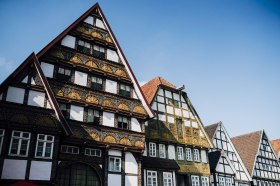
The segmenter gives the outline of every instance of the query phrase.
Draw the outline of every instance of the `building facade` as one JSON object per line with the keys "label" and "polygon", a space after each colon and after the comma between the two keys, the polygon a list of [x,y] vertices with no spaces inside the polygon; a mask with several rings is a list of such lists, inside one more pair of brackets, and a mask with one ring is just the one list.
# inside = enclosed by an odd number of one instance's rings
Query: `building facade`
{"label": "building facade", "polygon": [[153,115],[153,111],[147,103],[135,77],[100,7],[96,4],[86,12],[37,54],[30,55],[0,86],[0,173],[1,177],[0,185],[9,185],[19,180],[23,180],[41,185],[78,185],[107,186],[141,185],[142,181],[141,171],[145,140],[145,130],[144,123]]}
{"label": "building facade", "polygon": [[[209,154],[210,161],[210,165],[213,165],[211,168],[212,180],[213,185],[226,186],[234,185],[238,186],[250,186],[252,181],[251,177],[238,153],[233,144],[222,122],[220,122],[215,124],[207,126],[205,128],[208,135],[213,141],[214,147],[211,151],[213,152]],[[221,163],[219,164],[215,163],[218,157],[224,159],[217,162]],[[213,164],[212,163],[213,158]]]}
{"label": "building facade", "polygon": [[183,91],[183,87],[177,88],[167,81],[160,77],[157,77],[142,86],[142,90],[155,113],[156,113],[156,117],[148,122],[145,127],[146,137],[146,148],[143,159],[143,186],[154,186],[161,185],[176,186],[174,185],[183,186],[191,185],[196,186],[208,186],[210,178],[210,171],[207,153],[212,145],[196,112],[185,92]]}
{"label": "building facade", "polygon": [[279,162],[270,142],[264,130],[255,132],[239,136],[232,138],[232,141],[240,156],[244,163],[252,178],[253,184],[251,185],[258,186],[280,186],[280,169]]}
{"label": "building facade", "polygon": [[280,139],[274,139],[276,140],[272,140],[271,143],[276,154],[278,158],[278,159],[280,163]]}

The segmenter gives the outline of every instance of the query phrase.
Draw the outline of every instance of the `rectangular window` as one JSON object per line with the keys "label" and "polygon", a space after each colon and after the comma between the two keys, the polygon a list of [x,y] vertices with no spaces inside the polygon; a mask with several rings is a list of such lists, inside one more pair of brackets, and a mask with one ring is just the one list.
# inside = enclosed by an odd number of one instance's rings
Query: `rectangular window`
{"label": "rectangular window", "polygon": [[123,116],[118,116],[118,128],[124,129],[128,129],[128,118]]}
{"label": "rectangular window", "polygon": [[4,129],[0,129],[0,155],[1,153],[1,152],[3,144],[4,137],[5,131]]}
{"label": "rectangular window", "polygon": [[80,51],[84,52],[85,53],[90,54],[90,50],[91,46],[90,48],[90,43],[80,40],[78,40],[77,46],[77,50]]}
{"label": "rectangular window", "polygon": [[166,186],[173,186],[172,177],[172,173],[167,172],[163,172],[163,185]]}
{"label": "rectangular window", "polygon": [[96,45],[94,45],[93,50],[93,56],[100,58],[105,58],[105,52],[104,48]]}
{"label": "rectangular window", "polygon": [[200,157],[199,150],[198,149],[194,149],[194,161],[199,162],[200,162]]}
{"label": "rectangular window", "polygon": [[231,186],[232,185],[231,181],[232,183],[231,178],[225,178],[225,180],[226,186]]}
{"label": "rectangular window", "polygon": [[183,160],[184,159],[183,156],[183,147],[177,147],[177,150],[178,160]]}
{"label": "rectangular window", "polygon": [[156,144],[155,143],[151,143],[150,141],[149,146],[149,156],[154,157],[156,157]]}
{"label": "rectangular window", "polygon": [[120,86],[119,93],[121,96],[130,97],[131,97],[131,87],[126,85],[121,84]]}
{"label": "rectangular window", "polygon": [[159,157],[162,158],[166,158],[166,149],[164,144],[159,144]]}
{"label": "rectangular window", "polygon": [[192,161],[192,149],[190,148],[186,148],[186,160],[188,161]]}
{"label": "rectangular window", "polygon": [[28,150],[29,148],[30,138],[31,134],[28,132],[17,131],[13,131],[10,145],[9,155],[18,156],[25,156],[25,158],[28,154]]}
{"label": "rectangular window", "polygon": [[66,116],[67,118],[67,107],[65,103],[59,103],[59,107],[65,118]]}
{"label": "rectangular window", "polygon": [[38,158],[52,158],[53,147],[54,141],[54,136],[41,134],[38,134],[37,139],[36,150],[35,157]]}
{"label": "rectangular window", "polygon": [[61,145],[61,151],[62,153],[75,154],[79,154],[79,147],[65,145]]}
{"label": "rectangular window", "polygon": [[224,177],[219,177],[219,186],[225,186],[225,181]]}
{"label": "rectangular window", "polygon": [[100,114],[98,110],[88,109],[88,113],[87,120],[88,123],[99,124],[100,120]]}
{"label": "rectangular window", "polygon": [[94,156],[101,157],[101,150],[99,149],[85,148],[85,155],[90,156]]}
{"label": "rectangular window", "polygon": [[147,171],[147,186],[157,186],[157,171]]}
{"label": "rectangular window", "polygon": [[94,77],[92,77],[91,82],[91,88],[95,90],[101,91],[103,88],[103,82],[102,78]]}
{"label": "rectangular window", "polygon": [[207,177],[201,177],[202,186],[209,186],[209,178]]}
{"label": "rectangular window", "polygon": [[116,172],[121,172],[121,158],[117,157],[109,157],[109,171]]}
{"label": "rectangular window", "polygon": [[192,175],[191,178],[192,186],[199,186],[200,185],[199,182],[199,176],[196,176]]}
{"label": "rectangular window", "polygon": [[57,78],[61,80],[69,82],[71,78],[71,70],[59,67],[58,69]]}

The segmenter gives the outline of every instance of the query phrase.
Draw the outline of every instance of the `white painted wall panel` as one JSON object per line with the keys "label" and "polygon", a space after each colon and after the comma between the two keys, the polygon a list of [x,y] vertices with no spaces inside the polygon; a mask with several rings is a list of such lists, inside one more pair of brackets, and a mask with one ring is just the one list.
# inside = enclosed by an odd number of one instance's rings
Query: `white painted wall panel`
{"label": "white painted wall panel", "polygon": [[8,89],[7,94],[6,101],[17,103],[23,104],[24,96],[25,93],[25,89],[14,87],[9,86]]}
{"label": "white painted wall panel", "polygon": [[5,159],[4,162],[3,169],[1,177],[3,179],[25,179],[26,168],[27,164],[27,160],[19,160]]}
{"label": "white painted wall panel", "polygon": [[79,106],[71,105],[70,110],[70,119],[76,120],[79,121],[83,121],[83,118],[84,108]]}
{"label": "white painted wall panel", "polygon": [[132,97],[135,99],[139,99],[134,89],[133,88],[133,92]]}
{"label": "white painted wall panel", "polygon": [[160,103],[158,103],[158,111],[166,113],[164,112],[166,112],[165,109],[165,105]]}
{"label": "white painted wall panel", "polygon": [[175,161],[175,147],[172,145],[168,145],[168,158],[170,159],[174,159]]}
{"label": "white painted wall panel", "polygon": [[141,132],[141,128],[140,124],[136,118],[131,118],[131,130],[138,132]]}
{"label": "white painted wall panel", "polygon": [[169,98],[172,98],[172,93],[169,91],[165,90],[165,96]]}
{"label": "white painted wall panel", "polygon": [[117,174],[108,174],[108,186],[121,186],[121,175]]}
{"label": "white painted wall panel", "polygon": [[184,120],[184,125],[190,127],[191,125],[190,121],[188,120]]}
{"label": "white painted wall panel", "polygon": [[157,101],[163,103],[164,103],[164,99],[165,101],[164,97],[160,96],[157,96]]}
{"label": "white painted wall panel", "polygon": [[94,21],[92,16],[88,16],[84,21],[84,22],[89,24],[92,25],[93,25],[93,21]]}
{"label": "white painted wall panel", "polygon": [[108,154],[114,156],[121,156],[122,155],[121,151],[117,150],[109,150]]}
{"label": "white painted wall panel", "polygon": [[105,91],[108,92],[116,94],[117,92],[117,82],[106,79],[106,84]]}
{"label": "white painted wall panel", "polygon": [[163,89],[159,89],[158,91],[158,95],[164,96]]}
{"label": "white painted wall panel", "polygon": [[106,126],[114,127],[114,113],[104,112],[103,113],[103,125]]}
{"label": "white painted wall panel", "polygon": [[155,102],[152,103],[152,108],[153,110],[157,110],[157,103]]}
{"label": "white painted wall panel", "polygon": [[31,164],[30,170],[30,174],[29,179],[32,180],[50,180],[52,166],[52,162],[35,161],[32,161]]}
{"label": "white painted wall panel", "polygon": [[106,29],[102,21],[103,20],[101,20],[97,18],[96,19],[96,26],[103,29]]}
{"label": "white painted wall panel", "polygon": [[77,71],[75,71],[75,74],[74,83],[82,86],[86,86],[87,84],[87,76],[89,76],[85,73]]}
{"label": "white painted wall panel", "polygon": [[51,105],[48,99],[47,101],[47,105],[45,106],[49,109],[52,109]]}
{"label": "white painted wall panel", "polygon": [[180,94],[173,93],[173,96],[174,100],[178,100],[179,101],[180,100],[179,95]]}
{"label": "white painted wall panel", "polygon": [[119,58],[117,52],[113,50],[107,49],[107,59],[112,61],[117,62],[119,61]]}
{"label": "white painted wall panel", "polygon": [[176,116],[180,116],[181,118],[182,114],[181,109],[177,108],[175,108],[175,114]]}
{"label": "white painted wall panel", "polygon": [[41,63],[41,67],[43,72],[46,77],[54,78],[53,77],[54,69],[54,65],[48,63],[42,62]]}
{"label": "white painted wall panel", "polygon": [[192,122],[192,127],[194,128],[198,128],[198,123],[193,121]]}
{"label": "white painted wall panel", "polygon": [[36,85],[35,81],[33,77],[31,77],[31,83],[32,85]]}
{"label": "white painted wall panel", "polygon": [[170,123],[174,123],[174,117],[170,116],[166,117],[168,118],[168,122]]}
{"label": "white painted wall panel", "polygon": [[169,106],[166,106],[167,113],[172,114],[173,116],[174,112],[173,107]]}
{"label": "white painted wall panel", "polygon": [[136,176],[125,176],[125,186],[137,186],[138,184],[138,177]]}
{"label": "white painted wall panel", "polygon": [[28,105],[42,107],[44,107],[45,95],[45,93],[31,90],[29,91],[28,100]]}
{"label": "white painted wall panel", "polygon": [[185,110],[183,110],[183,117],[188,118],[189,118],[189,112]]}
{"label": "white painted wall panel", "polygon": [[27,83],[28,81],[28,76],[26,76],[22,81],[22,83]]}
{"label": "white painted wall panel", "polygon": [[216,171],[220,172],[224,172],[224,169],[222,164],[218,163],[217,168],[216,166]]}
{"label": "white painted wall panel", "polygon": [[72,36],[68,35],[66,35],[62,40],[61,45],[66,46],[71,48],[75,48],[75,46],[76,38]]}
{"label": "white painted wall panel", "polygon": [[139,174],[138,173],[138,165],[136,160],[135,159],[135,158],[131,152],[126,152],[125,155],[125,173]]}
{"label": "white painted wall panel", "polygon": [[166,122],[166,118],[165,115],[159,114],[158,113],[158,118],[161,122],[162,121]]}

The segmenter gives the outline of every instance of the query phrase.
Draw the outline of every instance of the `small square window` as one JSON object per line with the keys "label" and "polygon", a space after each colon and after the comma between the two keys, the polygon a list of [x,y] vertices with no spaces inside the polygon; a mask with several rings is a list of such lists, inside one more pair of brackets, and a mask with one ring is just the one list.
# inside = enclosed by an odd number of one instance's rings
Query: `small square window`
{"label": "small square window", "polygon": [[104,48],[96,45],[94,45],[93,50],[93,56],[100,58],[105,58],[105,52]]}
{"label": "small square window", "polygon": [[116,172],[121,172],[121,158],[119,157],[115,157],[109,156],[109,171]]}
{"label": "small square window", "polygon": [[103,82],[102,78],[94,77],[92,77],[91,82],[91,88],[95,90],[101,91],[103,88]]}
{"label": "small square window", "polygon": [[118,128],[124,129],[128,129],[128,118],[124,116],[118,116]]}
{"label": "small square window", "polygon": [[119,93],[121,96],[130,97],[131,97],[131,87],[126,85],[121,84],[120,86]]}

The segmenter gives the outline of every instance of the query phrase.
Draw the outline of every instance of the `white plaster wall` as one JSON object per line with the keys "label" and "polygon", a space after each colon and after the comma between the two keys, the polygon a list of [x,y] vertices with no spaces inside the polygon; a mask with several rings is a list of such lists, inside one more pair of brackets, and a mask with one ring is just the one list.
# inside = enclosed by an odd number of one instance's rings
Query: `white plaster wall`
{"label": "white plaster wall", "polygon": [[163,113],[167,112],[165,110],[165,105],[160,103],[158,103],[158,111],[165,112]]}
{"label": "white plaster wall", "polygon": [[100,28],[105,29],[105,27],[102,21],[103,20],[101,20],[97,18],[96,19],[96,26]]}
{"label": "white plaster wall", "polygon": [[168,118],[168,122],[170,123],[174,123],[174,117],[170,116],[166,117]]}
{"label": "white plaster wall", "polygon": [[79,121],[83,121],[83,118],[84,108],[79,106],[71,105],[70,110],[70,119],[76,120]]}
{"label": "white plaster wall", "polygon": [[175,115],[180,116],[181,118],[182,114],[181,109],[177,108],[175,108]]}
{"label": "white plaster wall", "polygon": [[42,107],[44,107],[45,95],[45,93],[31,90],[29,91],[28,100],[28,105]]}
{"label": "white plaster wall", "polygon": [[125,173],[139,174],[138,173],[138,166],[137,162],[135,158],[131,152],[126,152],[125,155]]}
{"label": "white plaster wall", "polygon": [[179,101],[180,100],[179,95],[180,94],[173,93],[173,96],[174,100],[178,100]]}
{"label": "white plaster wall", "polygon": [[157,103],[155,102],[152,103],[152,108],[153,110],[157,110]]}
{"label": "white plaster wall", "polygon": [[19,103],[23,104],[24,97],[25,91],[25,89],[14,87],[9,86],[8,89],[7,94],[6,101],[17,103]]}
{"label": "white plaster wall", "polygon": [[31,77],[31,83],[32,85],[36,85],[35,81],[33,77]]}
{"label": "white plaster wall", "polygon": [[4,179],[25,179],[26,168],[27,164],[27,160],[18,160],[6,159],[4,160],[4,164],[3,166],[1,178]]}
{"label": "white plaster wall", "polygon": [[164,103],[164,97],[160,96],[157,96],[157,101],[163,103]]}
{"label": "white plaster wall", "polygon": [[47,101],[47,106],[45,106],[49,109],[52,109],[51,105],[48,99]]}
{"label": "white plaster wall", "polygon": [[107,59],[115,62],[118,62],[119,58],[117,52],[113,50],[107,49]]}
{"label": "white plaster wall", "polygon": [[29,179],[32,180],[50,180],[52,166],[52,162],[35,161],[32,161],[31,164],[30,170],[30,174]]}
{"label": "white plaster wall", "polygon": [[172,93],[169,91],[165,90],[165,96],[169,98],[172,98]]}
{"label": "white plaster wall", "polygon": [[75,47],[76,38],[72,36],[68,35],[67,35],[62,39],[61,44],[62,45],[72,48],[76,48]]}
{"label": "white plaster wall", "polygon": [[187,118],[189,118],[189,112],[185,110],[183,110],[183,116]]}
{"label": "white plaster wall", "polygon": [[121,186],[121,175],[117,174],[108,174],[108,186]]}
{"label": "white plaster wall", "polygon": [[141,128],[140,124],[136,118],[131,118],[131,130],[138,132],[141,132]]}
{"label": "white plaster wall", "polygon": [[121,156],[122,155],[121,151],[117,150],[109,150],[108,153],[109,155],[116,156]]}
{"label": "white plaster wall", "polygon": [[198,128],[198,126],[197,122],[193,122],[192,120],[192,127],[194,128]]}
{"label": "white plaster wall", "polygon": [[138,177],[136,176],[125,176],[125,186],[137,186],[138,184]]}
{"label": "white plaster wall", "polygon": [[108,92],[116,94],[117,92],[117,82],[106,79],[106,84],[105,91]]}
{"label": "white plaster wall", "polygon": [[158,113],[158,118],[160,121],[164,121],[165,123],[166,119],[165,115],[159,114]]}
{"label": "white plaster wall", "polygon": [[170,159],[174,159],[175,161],[175,149],[174,145],[168,145],[168,158]]}
{"label": "white plaster wall", "polygon": [[217,164],[216,171],[220,172],[224,172],[223,166],[224,165],[220,164],[220,162]]}
{"label": "white plaster wall", "polygon": [[234,172],[230,166],[229,165],[225,165],[225,172],[230,174],[234,174]]}
{"label": "white plaster wall", "polygon": [[22,83],[27,83],[28,81],[28,76],[26,76],[22,81]]}
{"label": "white plaster wall", "polygon": [[104,112],[103,113],[103,125],[107,126],[114,127],[114,113]]}
{"label": "white plaster wall", "polygon": [[163,91],[163,89],[159,89],[158,91],[158,95],[164,96]]}
{"label": "white plaster wall", "polygon": [[143,156],[147,156],[147,144],[145,142],[145,147],[144,151]]}
{"label": "white plaster wall", "polygon": [[174,114],[173,107],[169,106],[166,106],[167,113],[172,114]]}
{"label": "white plaster wall", "polygon": [[89,24],[92,25],[93,25],[93,17],[92,16],[88,16],[84,21],[84,22]]}
{"label": "white plaster wall", "polygon": [[42,62],[41,63],[41,67],[43,72],[46,77],[48,77],[53,78],[54,66],[54,65],[48,63]]}
{"label": "white plaster wall", "polygon": [[191,125],[190,121],[188,120],[184,120],[184,125],[190,127]]}
{"label": "white plaster wall", "polygon": [[186,103],[182,103],[182,108],[187,109],[188,109],[188,105]]}
{"label": "white plaster wall", "polygon": [[205,150],[201,150],[201,160],[203,163],[207,163],[207,155]]}
{"label": "white plaster wall", "polygon": [[132,97],[135,99],[139,99],[134,89],[133,88],[133,92]]}
{"label": "white plaster wall", "polygon": [[89,76],[85,73],[77,71],[75,71],[75,74],[74,83],[79,85],[86,86],[87,84],[87,76]]}

